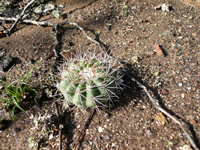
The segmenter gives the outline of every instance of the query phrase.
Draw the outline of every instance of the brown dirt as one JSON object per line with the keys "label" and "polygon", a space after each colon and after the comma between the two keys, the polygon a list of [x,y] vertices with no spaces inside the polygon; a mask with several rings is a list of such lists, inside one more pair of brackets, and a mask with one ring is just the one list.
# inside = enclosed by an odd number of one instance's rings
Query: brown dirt
{"label": "brown dirt", "polygon": [[[171,10],[168,13],[161,10],[155,10],[154,7],[167,2],[163,0],[127,0],[128,12],[123,8],[124,0],[104,0],[100,1],[96,0],[54,0],[55,5],[63,5],[65,12],[62,17],[57,19],[51,14],[46,14],[39,19],[55,22],[62,22],[65,20],[76,22],[85,29],[90,36],[98,40],[111,49],[113,55],[125,62],[127,68],[133,76],[146,85],[151,93],[160,105],[181,120],[198,146],[200,147],[200,50],[200,30],[199,26],[200,22],[200,9],[186,4],[191,1],[182,1],[184,2],[169,0]],[[125,76],[124,83],[128,86],[119,96],[119,100],[115,102],[115,106],[110,111],[106,110],[99,110],[93,117],[80,143],[79,149],[128,149],[143,150],[180,149],[183,145],[190,144],[180,127],[167,117],[168,122],[163,125],[156,120],[158,112],[148,99],[145,93],[135,84],[131,82],[129,78]],[[31,84],[38,87],[42,85],[46,88],[53,85],[49,81],[48,74],[56,71],[55,63],[59,65],[61,57],[58,59],[54,56],[46,61],[44,60],[52,51],[55,46],[55,38],[52,34],[54,28],[31,25],[20,24],[11,35],[0,39],[0,50],[6,52],[5,57],[13,59],[14,68],[10,72],[10,78],[14,80],[22,77],[25,71],[29,71],[37,61],[41,60],[37,65],[31,78]],[[40,110],[33,100],[27,106],[26,113],[19,112],[15,115],[16,121],[12,123],[10,115],[2,123],[0,133],[0,146],[2,150],[13,149],[30,149],[28,139],[31,137],[39,137],[41,132],[30,129],[34,127],[33,121],[27,114],[31,114],[38,115],[38,113],[45,114],[45,109],[50,114],[55,114],[55,108],[51,105],[57,98],[47,98],[43,92],[37,100],[41,108]],[[59,34],[58,39],[60,43],[57,49],[58,52],[70,50],[71,51],[93,49],[98,50],[98,47],[84,36],[82,32],[72,26],[65,25],[59,28]],[[63,133],[63,145],[64,149],[74,149],[75,142],[89,115],[75,109],[63,113],[62,122],[64,126]],[[49,136],[45,135],[39,142],[39,149],[58,149],[58,131],[57,123],[55,120],[54,134],[53,139],[49,140]],[[0,76],[4,76],[8,69],[2,67]],[[132,57],[137,55],[139,62],[133,62]],[[10,23],[4,23],[4,27],[10,28]],[[100,31],[99,35],[94,35],[94,31]],[[0,115],[4,115],[3,110],[0,110]],[[195,4],[200,4],[197,0]]]}

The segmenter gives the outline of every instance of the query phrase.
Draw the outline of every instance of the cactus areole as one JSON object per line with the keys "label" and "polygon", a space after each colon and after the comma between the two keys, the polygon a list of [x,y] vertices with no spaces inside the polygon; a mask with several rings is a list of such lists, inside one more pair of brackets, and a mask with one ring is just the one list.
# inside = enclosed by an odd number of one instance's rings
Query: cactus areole
{"label": "cactus areole", "polygon": [[94,54],[89,53],[91,52],[87,52],[83,54],[78,56],[79,57],[72,58],[63,64],[62,69],[60,69],[60,73],[61,79],[60,83],[58,85],[58,89],[60,90],[64,97],[67,102],[70,102],[74,104],[79,107],[91,108],[97,106],[105,106],[110,99],[111,101],[111,97],[115,96],[114,92],[118,86],[117,83],[117,78],[119,70],[115,67],[114,68],[115,62],[113,59],[108,56],[104,56],[101,54],[98,55]]}

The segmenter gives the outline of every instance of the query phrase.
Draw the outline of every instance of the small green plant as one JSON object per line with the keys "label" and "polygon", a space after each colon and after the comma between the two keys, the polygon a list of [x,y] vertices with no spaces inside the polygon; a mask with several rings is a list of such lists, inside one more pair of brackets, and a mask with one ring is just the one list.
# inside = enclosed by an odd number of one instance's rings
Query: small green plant
{"label": "small green plant", "polygon": [[[58,83],[57,87],[64,97],[66,101],[74,104],[79,107],[90,108],[101,106],[106,106],[113,96],[116,96],[115,90],[119,88],[119,79],[120,79],[119,75],[120,71],[119,68],[115,67],[116,61],[109,56],[105,55],[101,53],[97,55],[95,53],[87,52],[77,55],[66,62],[59,68],[60,72],[59,77],[61,81]],[[67,107],[64,102],[64,107]]]}
{"label": "small green plant", "polygon": [[11,8],[13,6],[13,2],[11,1],[4,0],[0,2],[0,12],[1,12],[7,9],[7,8]]}
{"label": "small green plant", "polygon": [[[32,91],[33,91],[36,96],[38,93],[36,90],[29,85],[29,79],[32,72],[36,65],[34,65],[34,66],[31,70],[31,71],[26,73],[24,77],[20,79],[13,82],[10,82],[8,79],[9,71],[7,72],[6,77],[6,81],[1,81],[1,83],[0,83],[3,88],[4,96],[4,98],[0,98],[0,100],[3,104],[5,106],[3,107],[8,109],[8,113],[11,112],[12,119],[15,121],[14,115],[15,109],[16,107],[22,111],[24,112],[20,105],[21,105],[23,100],[26,96],[27,95]],[[5,115],[0,121],[1,122],[5,117]]]}
{"label": "small green plant", "polygon": [[168,142],[168,147],[172,147],[173,145],[173,143],[172,142]]}
{"label": "small green plant", "polygon": [[128,15],[128,5],[125,4],[127,3],[123,3],[122,10],[120,12],[119,16],[122,17],[127,17]]}
{"label": "small green plant", "polygon": [[57,10],[55,11],[54,12],[54,16],[57,18],[59,18],[62,12],[63,11]]}
{"label": "small green plant", "polygon": [[30,137],[28,141],[29,143],[29,147],[34,149],[38,149],[38,144],[39,146],[38,142],[39,144],[39,139],[31,137]]}

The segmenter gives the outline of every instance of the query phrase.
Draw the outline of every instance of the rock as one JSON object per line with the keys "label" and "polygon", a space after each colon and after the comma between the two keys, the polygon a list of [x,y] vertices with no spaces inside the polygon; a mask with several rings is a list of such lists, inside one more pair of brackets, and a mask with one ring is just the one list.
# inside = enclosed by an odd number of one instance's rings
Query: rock
{"label": "rock", "polygon": [[192,33],[192,35],[196,37],[198,35],[196,33]]}
{"label": "rock", "polygon": [[155,44],[155,50],[157,54],[157,55],[162,56],[163,54],[163,52],[161,48],[158,44]]}
{"label": "rock", "polygon": [[40,5],[34,8],[34,13],[39,13],[37,14],[41,13],[44,13],[48,11],[56,9],[54,8],[56,7],[52,4],[40,4]]}
{"label": "rock", "polygon": [[162,11],[169,12],[170,11],[169,6],[170,8],[169,4],[164,3],[163,5],[162,3]]}
{"label": "rock", "polygon": [[192,150],[192,149],[189,145],[185,145],[182,147],[180,147],[180,150]]}
{"label": "rock", "polygon": [[169,93],[170,92],[166,89],[163,89],[161,93],[163,95],[168,95]]}
{"label": "rock", "polygon": [[168,122],[164,115],[162,113],[158,113],[157,115],[156,113],[155,120],[157,121],[162,125],[168,124]]}
{"label": "rock", "polygon": [[101,134],[102,133],[104,129],[101,127],[99,127],[98,130]]}
{"label": "rock", "polygon": [[166,3],[159,5],[153,8],[156,10],[161,10],[167,12],[171,11],[170,10],[170,5]]}
{"label": "rock", "polygon": [[13,58],[9,55],[4,52],[6,51],[2,51],[0,54],[0,71],[6,71],[10,69],[8,68],[12,62],[13,60]]}
{"label": "rock", "polygon": [[6,34],[2,32],[0,32],[0,38],[6,37]]}

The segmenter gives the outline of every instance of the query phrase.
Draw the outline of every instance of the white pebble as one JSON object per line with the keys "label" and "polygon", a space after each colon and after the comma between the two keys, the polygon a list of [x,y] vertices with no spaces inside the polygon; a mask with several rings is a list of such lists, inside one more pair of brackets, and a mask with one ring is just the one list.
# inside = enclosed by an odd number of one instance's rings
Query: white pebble
{"label": "white pebble", "polygon": [[98,130],[101,134],[103,132],[103,128],[101,127],[99,127]]}
{"label": "white pebble", "polygon": [[181,87],[183,84],[181,83],[177,84]]}

